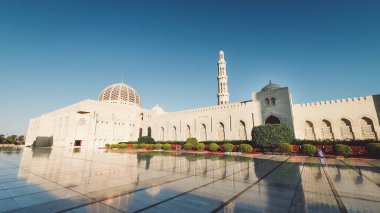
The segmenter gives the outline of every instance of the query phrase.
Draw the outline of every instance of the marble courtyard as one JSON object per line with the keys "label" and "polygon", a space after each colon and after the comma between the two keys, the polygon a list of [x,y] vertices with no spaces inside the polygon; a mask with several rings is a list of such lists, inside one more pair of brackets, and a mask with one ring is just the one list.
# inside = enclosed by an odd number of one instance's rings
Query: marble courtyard
{"label": "marble courtyard", "polygon": [[318,158],[275,155],[258,155],[254,157],[237,157],[226,155],[206,155],[184,154],[173,152],[149,152],[127,153],[123,150],[116,151],[97,149],[73,148],[21,148],[8,150],[4,149],[0,150],[0,212],[150,212],[378,212],[380,205],[380,160],[356,159],[328,159],[325,166],[321,166]]}

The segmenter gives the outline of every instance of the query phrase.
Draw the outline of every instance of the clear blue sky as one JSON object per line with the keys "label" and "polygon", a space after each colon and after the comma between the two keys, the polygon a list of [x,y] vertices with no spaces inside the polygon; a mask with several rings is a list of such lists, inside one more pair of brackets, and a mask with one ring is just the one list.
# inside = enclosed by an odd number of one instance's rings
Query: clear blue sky
{"label": "clear blue sky", "polygon": [[1,75],[0,90],[0,134],[26,134],[29,119],[86,99],[96,99],[102,89],[110,84],[120,82],[123,74],[125,82],[136,89],[142,97],[142,106],[148,109],[159,103],[167,112],[217,104],[216,63],[219,49],[223,49],[226,55],[229,83],[230,101],[235,102],[251,99],[251,92],[260,90],[270,80],[290,88],[294,103],[309,102],[367,95],[380,93],[380,1],[336,0],[314,1],[279,0],[275,1],[233,0],[229,1],[217,0],[213,1],[199,0],[184,1],[176,0],[95,1],[73,0],[0,0],[0,71]]}

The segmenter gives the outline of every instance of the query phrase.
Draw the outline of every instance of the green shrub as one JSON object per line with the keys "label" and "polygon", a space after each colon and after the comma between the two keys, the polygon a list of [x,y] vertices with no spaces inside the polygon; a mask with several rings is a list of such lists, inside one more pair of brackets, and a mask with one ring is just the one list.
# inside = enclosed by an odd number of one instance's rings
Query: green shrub
{"label": "green shrub", "polygon": [[222,145],[224,151],[227,152],[232,152],[234,145],[230,143],[226,143]]}
{"label": "green shrub", "polygon": [[163,145],[160,143],[156,144],[155,145],[155,149],[159,150],[160,149],[161,149]]}
{"label": "green shrub", "polygon": [[196,145],[198,142],[196,138],[195,137],[191,137],[187,139],[186,142],[187,143],[193,144],[193,146],[197,146]]}
{"label": "green shrub", "polygon": [[252,137],[254,142],[258,147],[270,149],[276,149],[278,148],[278,144],[283,143],[289,143],[293,141],[294,137],[293,130],[290,128],[285,124],[267,124],[265,125],[257,126],[252,129]]}
{"label": "green shrub", "polygon": [[307,154],[305,155],[310,155],[310,156],[314,155],[316,151],[316,147],[314,145],[308,144],[304,144],[303,146],[302,144],[301,150],[302,148],[302,153]]}
{"label": "green shrub", "polygon": [[247,152],[252,152],[253,151],[253,147],[249,144],[241,144],[239,147],[239,151],[244,153]]}
{"label": "green shrub", "polygon": [[278,149],[279,152],[282,153],[288,154],[292,152],[292,145],[288,143],[280,143]]}
{"label": "green shrub", "polygon": [[142,149],[146,147],[146,144],[142,143],[138,143],[137,146],[138,149]]}
{"label": "green shrub", "polygon": [[121,149],[126,149],[126,146],[128,145],[124,144],[118,144],[118,148]]}
{"label": "green shrub", "polygon": [[113,148],[118,148],[118,144],[111,144],[111,148],[112,148],[115,149]]}
{"label": "green shrub", "polygon": [[198,143],[196,146],[197,150],[200,151],[204,151],[205,147],[205,144],[203,143]]}
{"label": "green shrub", "polygon": [[187,150],[192,150],[192,149],[194,145],[191,143],[185,143],[184,145],[184,149]]}
{"label": "green shrub", "polygon": [[345,157],[349,157],[352,152],[352,150],[349,146],[341,144],[337,144],[335,147],[335,151],[337,155],[340,155]]}
{"label": "green shrub", "polygon": [[209,146],[210,151],[215,151],[213,152],[218,151],[219,146],[215,143],[211,143]]}
{"label": "green shrub", "polygon": [[132,144],[132,149],[138,149],[138,144]]}
{"label": "green shrub", "polygon": [[155,143],[155,140],[149,136],[142,136],[138,138],[138,143],[152,144]]}
{"label": "green shrub", "polygon": [[165,150],[170,150],[171,149],[171,145],[168,143],[164,143],[166,144],[163,144],[162,148]]}
{"label": "green shrub", "polygon": [[368,152],[373,155],[379,157],[380,157],[380,143],[369,143],[368,146]]}
{"label": "green shrub", "polygon": [[105,144],[106,149],[107,148],[110,148],[111,145],[107,143],[108,144]]}
{"label": "green shrub", "polygon": [[146,149],[150,150],[154,149],[155,145],[153,144],[146,144],[145,147]]}

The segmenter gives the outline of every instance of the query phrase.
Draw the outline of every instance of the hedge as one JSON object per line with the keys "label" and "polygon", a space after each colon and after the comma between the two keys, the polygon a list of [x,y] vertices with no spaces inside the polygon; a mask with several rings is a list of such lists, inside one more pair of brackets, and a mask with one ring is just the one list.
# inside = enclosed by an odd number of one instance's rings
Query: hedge
{"label": "hedge", "polygon": [[213,143],[220,145],[222,145],[226,143],[229,143],[235,145],[247,144],[251,144],[252,142],[253,141],[245,140],[223,140],[221,141],[205,141],[201,142],[204,143],[206,145],[211,145]]}
{"label": "hedge", "polygon": [[302,151],[303,153],[311,156],[315,154],[316,152],[316,147],[313,145],[309,144],[306,144],[302,145]]}
{"label": "hedge", "polygon": [[211,143],[209,146],[210,151],[215,151],[213,152],[218,151],[219,148],[218,144],[214,143]]}
{"label": "hedge", "polygon": [[170,150],[171,149],[171,145],[169,143],[165,143],[164,145],[163,143],[162,149],[166,150]]}
{"label": "hedge", "polygon": [[380,157],[380,143],[369,143],[368,146],[368,152],[373,155],[377,157]]}
{"label": "hedge", "polygon": [[337,144],[335,147],[335,151],[336,155],[340,155],[345,157],[349,157],[351,155],[352,151],[352,150],[349,146],[341,144]]}
{"label": "hedge", "polygon": [[262,125],[254,127],[252,130],[252,135],[253,141],[255,145],[261,148],[268,149],[277,149],[279,144],[282,143],[291,143],[294,139],[293,129],[289,128],[286,124],[265,124],[267,125]]}
{"label": "hedge", "polygon": [[196,146],[196,145],[198,142],[196,138],[195,137],[191,137],[187,139],[185,143],[188,143],[194,145],[192,146]]}
{"label": "hedge", "polygon": [[185,143],[183,147],[184,147],[185,150],[192,150],[194,145],[191,143]]}
{"label": "hedge", "polygon": [[138,143],[151,144],[155,143],[155,141],[152,137],[148,136],[142,136],[138,138]]}
{"label": "hedge", "polygon": [[232,152],[234,147],[234,145],[230,143],[226,143],[222,145],[223,150],[226,152]]}
{"label": "hedge", "polygon": [[249,144],[241,144],[239,147],[239,151],[244,153],[251,152],[253,151],[253,147]]}
{"label": "hedge", "polygon": [[288,143],[281,143],[280,145],[279,143],[278,151],[281,153],[288,154],[292,152],[292,145]]}
{"label": "hedge", "polygon": [[196,147],[198,151],[204,151],[205,147],[205,144],[203,143],[200,143],[196,144]]}
{"label": "hedge", "polygon": [[161,149],[163,145],[161,143],[157,143],[156,145],[155,143],[155,149]]}

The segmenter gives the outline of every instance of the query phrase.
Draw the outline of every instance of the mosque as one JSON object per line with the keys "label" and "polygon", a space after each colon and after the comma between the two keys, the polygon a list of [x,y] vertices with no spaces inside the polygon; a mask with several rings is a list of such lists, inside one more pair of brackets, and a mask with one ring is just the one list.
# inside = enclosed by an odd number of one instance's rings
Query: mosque
{"label": "mosque", "polygon": [[222,140],[251,140],[251,130],[255,125],[283,123],[293,128],[296,139],[315,140],[319,139],[334,140],[360,140],[371,139],[378,140],[380,131],[380,94],[363,97],[301,104],[293,104],[289,88],[270,82],[259,91],[251,93],[251,100],[234,103],[229,102],[227,66],[223,51],[220,51],[217,67],[218,94],[217,92],[218,105],[174,112],[167,112],[157,105],[151,109],[141,109],[141,98],[136,90],[124,83],[113,84],[102,90],[97,100],[85,100],[80,102],[37,117],[30,120],[26,141],[26,145],[39,144],[47,144],[55,146],[71,146],[102,147],[107,143],[117,143],[123,141],[136,141],[141,136],[151,136],[157,141],[183,141],[190,137],[196,137],[199,141]]}

